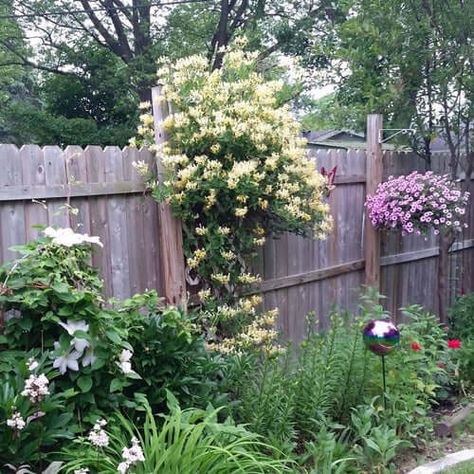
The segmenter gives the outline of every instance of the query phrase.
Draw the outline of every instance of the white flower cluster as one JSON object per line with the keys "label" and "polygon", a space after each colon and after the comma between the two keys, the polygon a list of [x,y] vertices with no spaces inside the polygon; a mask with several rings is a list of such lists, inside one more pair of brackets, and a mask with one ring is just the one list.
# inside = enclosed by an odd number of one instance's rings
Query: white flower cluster
{"label": "white flower cluster", "polygon": [[43,374],[37,375],[32,374],[25,382],[25,387],[21,394],[21,395],[29,398],[31,402],[35,404],[41,402],[44,397],[49,394],[49,381],[47,377]]}
{"label": "white flower cluster", "polygon": [[[67,370],[79,371],[79,366],[78,359],[82,357],[82,363],[83,367],[91,365],[96,361],[96,357],[94,353],[93,348],[85,338],[74,337],[76,331],[88,332],[89,326],[85,320],[76,321],[72,320],[67,320],[67,323],[59,322],[59,325],[65,329],[69,335],[73,337],[70,343],[70,348],[54,359],[53,367],[58,368],[61,374],[65,374]],[[59,342],[54,343],[55,350],[59,350],[60,346]]]}
{"label": "white flower cluster", "polygon": [[144,453],[137,438],[133,437],[131,441],[132,445],[130,448],[124,447],[122,451],[122,455],[123,461],[118,465],[117,469],[120,474],[126,474],[129,468],[134,466],[139,462],[145,461]]}
{"label": "white flower cluster", "polygon": [[88,436],[89,441],[95,446],[101,448],[109,446],[109,438],[107,434],[102,427],[106,426],[107,422],[103,419],[99,419],[94,425],[91,431]]}
{"label": "white flower cluster", "polygon": [[140,161],[136,161],[132,162],[132,167],[136,170],[137,174],[143,177],[145,177],[149,174],[149,170],[148,165],[144,160],[138,160]]}
{"label": "white flower cluster", "polygon": [[90,236],[86,234],[75,233],[71,228],[63,228],[55,229],[51,227],[48,227],[43,231],[46,236],[51,238],[53,243],[64,246],[68,247],[85,243],[91,243],[96,244],[103,247],[98,236]]}
{"label": "white flower cluster", "polygon": [[73,474],[88,474],[90,472],[88,468],[80,468],[82,469],[75,470],[74,469]]}
{"label": "white flower cluster", "polygon": [[7,426],[11,427],[13,430],[20,431],[24,429],[26,425],[26,423],[22,417],[21,414],[15,411],[12,415],[12,417],[6,421]]}

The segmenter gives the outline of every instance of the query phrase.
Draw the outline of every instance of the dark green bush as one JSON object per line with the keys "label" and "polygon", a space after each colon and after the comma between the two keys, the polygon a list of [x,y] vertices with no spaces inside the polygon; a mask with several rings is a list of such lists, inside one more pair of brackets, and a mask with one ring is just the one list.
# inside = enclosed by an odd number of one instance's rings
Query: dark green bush
{"label": "dark green bush", "polygon": [[449,335],[451,339],[459,339],[463,341],[469,340],[474,340],[474,293],[467,294],[458,296],[450,310],[449,315]]}
{"label": "dark green bush", "polygon": [[[222,406],[225,396],[221,395],[222,375],[226,365],[223,357],[206,351],[205,342],[190,316],[174,308],[161,308],[156,292],[148,292],[112,306],[104,302],[102,282],[90,264],[91,247],[83,243],[68,245],[68,235],[64,243],[59,243],[50,237],[42,238],[16,249],[22,254],[21,258],[0,268],[0,379],[2,394],[0,400],[0,462],[36,463],[48,459],[50,451],[57,451],[62,438],[86,432],[99,417],[107,417],[124,408],[132,418],[147,396],[154,411],[166,410],[165,401],[167,391],[174,392],[182,407],[196,406],[204,407],[209,403]],[[21,393],[30,374],[46,376],[50,389],[40,404],[32,403]],[[24,422],[37,411],[45,414],[16,432],[8,423],[18,414]],[[31,356],[40,364],[31,374],[26,368]],[[55,229],[48,229],[49,234],[54,235]],[[12,436],[19,443],[12,443]],[[86,242],[95,240],[87,237]]]}
{"label": "dark green bush", "polygon": [[149,292],[142,295],[137,295],[121,304],[118,314],[123,314],[127,333],[127,341],[134,349],[133,363],[134,369],[142,377],[124,390],[129,397],[138,392],[144,393],[154,410],[165,409],[166,392],[171,391],[183,407],[205,407],[210,403],[217,407],[225,402],[225,395],[221,394],[223,383],[223,374],[226,367],[226,360],[219,355],[207,351],[204,338],[198,326],[194,324],[193,317],[176,308],[159,308],[156,292]]}

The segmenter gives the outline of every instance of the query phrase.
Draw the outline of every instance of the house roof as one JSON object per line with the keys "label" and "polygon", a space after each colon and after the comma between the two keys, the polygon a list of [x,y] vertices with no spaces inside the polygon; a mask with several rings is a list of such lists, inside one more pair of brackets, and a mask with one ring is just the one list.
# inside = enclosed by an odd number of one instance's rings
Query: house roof
{"label": "house roof", "polygon": [[[308,141],[308,146],[311,147],[325,149],[334,149],[357,150],[366,150],[367,146],[366,141],[355,141],[333,140],[328,141],[324,141],[320,142],[316,141]],[[413,150],[409,147],[403,146],[398,144],[386,143],[382,143],[382,149],[388,151],[401,151],[408,152]]]}
{"label": "house roof", "polygon": [[364,134],[345,129],[343,130],[331,130],[309,131],[304,131],[303,136],[307,139],[309,143],[314,142],[323,142],[329,140],[336,140],[339,135],[343,135],[346,137],[344,139],[347,141],[349,135],[349,139],[353,137],[355,141],[360,141],[365,138]]}
{"label": "house roof", "polygon": [[[364,134],[349,130],[341,130],[304,131],[302,134],[307,140],[308,146],[318,148],[331,148],[365,150],[367,146]],[[390,143],[384,143],[381,147],[385,150],[390,151],[400,150],[398,151],[409,151],[410,148]]]}

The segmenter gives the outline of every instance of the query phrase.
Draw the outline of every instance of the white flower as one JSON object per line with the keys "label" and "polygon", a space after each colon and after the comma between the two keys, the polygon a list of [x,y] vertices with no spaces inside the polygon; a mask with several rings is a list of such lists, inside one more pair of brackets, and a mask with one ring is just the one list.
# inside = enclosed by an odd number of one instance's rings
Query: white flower
{"label": "white flower", "polygon": [[74,469],[73,474],[87,474],[89,473],[89,469],[87,468],[80,468],[82,469],[75,470]]}
{"label": "white flower", "polygon": [[133,167],[139,175],[143,177],[147,176],[149,172],[148,165],[145,161],[141,160],[139,161],[135,161],[131,163]]}
{"label": "white flower", "polygon": [[[67,319],[67,323],[59,322],[59,325],[63,327],[67,331],[70,336],[73,336],[76,331],[88,332],[89,326],[85,320],[76,321]],[[71,341],[71,345],[74,345],[75,350],[81,354],[83,353],[85,349],[89,347],[89,343],[86,339],[74,337]]]}
{"label": "white flower", "polygon": [[91,431],[88,436],[89,441],[95,446],[100,448],[108,446],[109,442],[109,438],[106,432],[102,428],[108,423],[104,420],[100,418],[94,425]]}
{"label": "white flower", "polygon": [[68,318],[67,323],[59,322],[59,326],[60,325],[67,331],[69,335],[73,336],[75,332],[79,330],[84,332],[88,332],[89,328],[89,326],[86,322],[85,320],[75,321],[77,320],[69,320]]}
{"label": "white flower", "polygon": [[90,236],[87,234],[82,234],[76,233],[70,228],[63,228],[55,229],[51,227],[48,227],[43,231],[46,236],[51,238],[53,243],[64,246],[69,247],[87,242],[96,244],[103,247],[98,236]]}
{"label": "white flower", "polygon": [[124,447],[122,451],[122,457],[123,461],[118,465],[117,469],[119,473],[123,474],[127,473],[128,469],[133,466],[140,462],[146,461],[145,460],[144,454],[139,441],[135,436],[131,439],[132,445],[130,448]]}
{"label": "white flower", "polygon": [[26,422],[27,425],[36,420],[46,415],[46,413],[41,411],[34,412],[31,416],[27,417]]}
{"label": "white flower", "polygon": [[49,394],[49,387],[48,389],[49,381],[44,374],[36,375],[32,374],[25,382],[25,388],[20,394],[29,398],[32,403],[39,403],[45,396]]}
{"label": "white flower", "polygon": [[132,359],[133,353],[132,351],[125,349],[123,349],[119,357],[119,362],[116,364],[120,367],[124,374],[132,373],[133,372],[130,360]]}
{"label": "white flower", "polygon": [[133,437],[131,441],[132,443],[132,447],[128,449],[124,448],[122,452],[122,456],[124,460],[129,462],[133,464],[145,461],[144,454],[139,441],[136,437]]}
{"label": "white flower", "polygon": [[30,372],[34,371],[39,365],[39,363],[33,358],[29,358],[27,362],[27,367]]}
{"label": "white flower", "polygon": [[22,417],[19,413],[15,411],[12,415],[12,417],[6,421],[7,426],[11,427],[13,430],[20,431],[24,429],[26,425],[26,423]]}
{"label": "white flower", "polygon": [[126,462],[122,462],[118,465],[117,469],[120,474],[126,474],[128,470],[129,466]]}
{"label": "white flower", "polygon": [[[54,368],[58,368],[61,374],[65,374],[68,369],[75,371],[79,370],[78,360],[82,354],[75,350],[69,350],[65,352],[60,356],[55,358],[53,365]],[[56,351],[60,348],[60,344],[57,342],[53,344]]]}
{"label": "white flower", "polygon": [[93,347],[89,346],[86,351],[82,360],[82,364],[84,368],[90,365],[93,365],[97,358],[94,353]]}

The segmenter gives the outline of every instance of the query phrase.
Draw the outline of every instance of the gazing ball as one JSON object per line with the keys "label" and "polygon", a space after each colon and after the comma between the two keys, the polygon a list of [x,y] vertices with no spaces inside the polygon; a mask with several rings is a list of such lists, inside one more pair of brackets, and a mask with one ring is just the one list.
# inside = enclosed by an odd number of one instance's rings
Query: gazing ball
{"label": "gazing ball", "polygon": [[382,356],[390,353],[399,345],[400,339],[400,334],[396,326],[392,322],[385,320],[371,320],[365,327],[363,331],[363,340],[367,348],[374,353]]}

